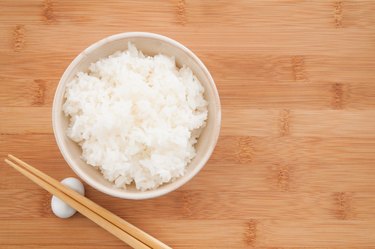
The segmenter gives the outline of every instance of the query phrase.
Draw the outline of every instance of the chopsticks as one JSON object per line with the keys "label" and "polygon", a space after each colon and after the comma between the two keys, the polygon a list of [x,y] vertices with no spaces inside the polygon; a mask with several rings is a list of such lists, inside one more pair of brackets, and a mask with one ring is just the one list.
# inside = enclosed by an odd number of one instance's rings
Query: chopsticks
{"label": "chopsticks", "polygon": [[134,248],[145,249],[155,248],[156,249],[171,249],[171,248],[155,238],[129,223],[87,198],[79,194],[73,190],[65,186],[58,181],[35,168],[12,155],[8,155],[8,159],[3,160],[9,165],[19,172],[44,189],[62,200],[98,225],[129,245]]}

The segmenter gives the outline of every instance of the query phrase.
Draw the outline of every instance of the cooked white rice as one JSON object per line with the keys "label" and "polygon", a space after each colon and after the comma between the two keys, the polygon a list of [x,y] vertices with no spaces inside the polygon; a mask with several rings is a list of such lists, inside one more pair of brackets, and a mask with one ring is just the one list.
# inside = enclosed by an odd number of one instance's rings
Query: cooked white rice
{"label": "cooked white rice", "polygon": [[184,66],[180,69],[176,66],[174,58],[159,54],[153,57],[143,55],[135,46],[129,43],[127,51],[119,52],[90,65],[88,73],[79,72],[73,80],[67,84],[65,94],[66,100],[63,107],[66,116],[71,117],[67,133],[68,137],[79,144],[82,149],[82,157],[88,164],[99,168],[105,178],[119,187],[125,188],[134,181],[136,189],[143,190],[154,189],[183,175],[188,164],[196,154],[194,146],[207,117],[207,103],[203,97],[204,89],[189,67]]}

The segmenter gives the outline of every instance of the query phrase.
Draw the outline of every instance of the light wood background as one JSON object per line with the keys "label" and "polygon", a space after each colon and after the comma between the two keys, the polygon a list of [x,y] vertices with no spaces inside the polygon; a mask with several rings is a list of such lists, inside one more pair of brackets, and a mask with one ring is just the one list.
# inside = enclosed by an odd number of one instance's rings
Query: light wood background
{"label": "light wood background", "polygon": [[[203,171],[190,182],[177,191],[160,198],[143,201],[123,200],[109,197],[87,186],[88,197],[172,246],[180,248],[375,248],[375,0],[330,1],[265,0],[249,1],[114,1],[0,0],[0,158],[11,152],[58,179],[74,175],[61,156],[55,142],[51,125],[51,103],[60,76],[74,57],[90,44],[111,34],[130,31],[148,31],[163,34],[179,41],[194,51],[205,63],[214,77],[222,100],[223,116],[222,132],[215,152]],[[4,164],[0,162],[0,247],[7,249],[23,248],[76,249],[128,248],[122,243],[79,214],[68,220],[55,218],[50,209],[50,195]]]}

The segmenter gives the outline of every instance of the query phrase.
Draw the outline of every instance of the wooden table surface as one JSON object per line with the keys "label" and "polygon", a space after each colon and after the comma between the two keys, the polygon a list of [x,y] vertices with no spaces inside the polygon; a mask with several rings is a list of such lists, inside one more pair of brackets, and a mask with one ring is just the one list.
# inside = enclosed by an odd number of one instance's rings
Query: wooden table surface
{"label": "wooden table surface", "polygon": [[[221,96],[223,113],[222,131],[216,150],[204,169],[191,181],[180,189],[161,198],[143,201],[122,200],[107,196],[86,185],[88,197],[175,248],[375,248],[375,1],[294,1],[290,0],[224,1],[110,1],[0,0],[0,158],[11,152],[59,180],[74,175],[63,159],[56,145],[51,126],[51,104],[58,81],[67,66],[78,53],[91,44],[109,35],[129,31],[147,31],[163,34],[179,41],[194,51],[203,61],[212,73]],[[10,249],[21,248],[81,249],[128,248],[124,244],[79,214],[68,220],[57,219],[50,211],[50,195],[1,162],[0,174],[0,248]]]}

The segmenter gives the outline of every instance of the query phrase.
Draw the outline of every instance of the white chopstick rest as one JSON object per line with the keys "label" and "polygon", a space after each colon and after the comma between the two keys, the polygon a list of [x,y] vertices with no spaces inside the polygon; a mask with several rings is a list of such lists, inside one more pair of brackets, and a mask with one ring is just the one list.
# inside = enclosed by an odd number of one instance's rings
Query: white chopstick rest
{"label": "white chopstick rest", "polygon": [[[62,218],[68,218],[72,216],[76,213],[76,210],[57,197],[56,196],[52,196],[51,203],[51,208],[53,212],[57,217]],[[84,196],[85,192],[84,186],[83,185],[78,179],[71,177],[62,180],[61,183],[80,194]]]}

